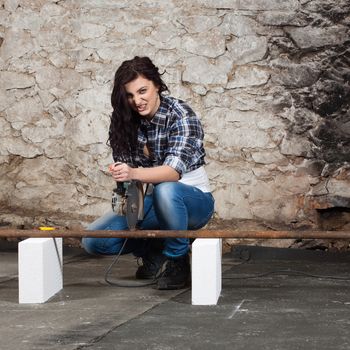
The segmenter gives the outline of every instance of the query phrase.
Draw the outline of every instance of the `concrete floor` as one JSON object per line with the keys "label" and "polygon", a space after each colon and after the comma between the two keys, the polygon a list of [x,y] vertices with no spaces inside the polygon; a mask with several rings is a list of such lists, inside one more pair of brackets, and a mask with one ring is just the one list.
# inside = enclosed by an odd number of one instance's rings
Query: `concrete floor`
{"label": "concrete floor", "polygon": [[[0,249],[0,350],[46,349],[107,349],[245,349],[288,350],[302,349],[311,350],[350,349],[350,295],[350,255],[346,253],[333,254],[321,252],[255,247],[237,247],[223,258],[224,275],[222,295],[217,306],[191,306],[191,290],[177,291],[157,291],[150,286],[138,288],[112,287],[104,283],[104,272],[111,262],[113,257],[94,258],[88,257],[80,250],[65,248],[64,289],[46,304],[18,305],[17,256],[16,248],[7,246]],[[123,256],[112,272],[113,276],[132,279],[137,265],[133,256]],[[317,275],[349,278],[348,280],[318,278],[310,275]]]}

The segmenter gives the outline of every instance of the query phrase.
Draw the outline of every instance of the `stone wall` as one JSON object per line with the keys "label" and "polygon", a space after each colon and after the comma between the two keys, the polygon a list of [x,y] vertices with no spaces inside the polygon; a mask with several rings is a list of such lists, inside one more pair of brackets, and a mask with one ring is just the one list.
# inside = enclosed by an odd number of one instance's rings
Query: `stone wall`
{"label": "stone wall", "polygon": [[174,96],[187,100],[199,114],[206,132],[207,168],[216,202],[216,217],[221,220],[248,220],[292,227],[317,227],[322,211],[337,208],[343,215],[350,207],[350,129],[349,106],[350,55],[349,44],[350,5],[348,0],[194,0],[190,1],[138,0],[5,0],[0,3],[0,190],[1,222],[21,223],[50,221],[64,223],[83,222],[101,214],[110,207],[110,196],[114,183],[105,171],[112,158],[106,142],[109,121],[111,84],[115,70],[123,60],[139,55],[149,55],[164,73],[164,78]]}

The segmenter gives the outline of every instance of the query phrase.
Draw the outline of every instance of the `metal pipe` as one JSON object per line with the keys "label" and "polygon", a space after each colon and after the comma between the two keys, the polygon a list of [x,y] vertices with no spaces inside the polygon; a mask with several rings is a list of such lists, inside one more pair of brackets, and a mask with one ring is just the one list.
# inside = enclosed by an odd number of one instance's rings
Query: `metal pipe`
{"label": "metal pipe", "polygon": [[126,230],[122,231],[112,230],[100,230],[94,231],[71,229],[57,229],[50,231],[42,231],[38,229],[23,230],[19,229],[0,229],[0,238],[18,238],[41,237],[83,238],[81,237],[110,238],[164,238],[168,237],[175,238],[220,238],[253,239],[350,239],[350,231],[315,231],[311,230],[295,231],[252,231],[225,229],[209,229],[181,231],[173,230]]}

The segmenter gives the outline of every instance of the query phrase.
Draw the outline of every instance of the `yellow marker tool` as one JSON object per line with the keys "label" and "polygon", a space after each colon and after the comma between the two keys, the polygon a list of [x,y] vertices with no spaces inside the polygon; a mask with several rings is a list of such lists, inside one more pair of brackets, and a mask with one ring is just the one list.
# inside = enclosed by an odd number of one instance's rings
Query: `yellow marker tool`
{"label": "yellow marker tool", "polygon": [[53,227],[39,227],[39,230],[44,231],[51,231],[56,229]]}

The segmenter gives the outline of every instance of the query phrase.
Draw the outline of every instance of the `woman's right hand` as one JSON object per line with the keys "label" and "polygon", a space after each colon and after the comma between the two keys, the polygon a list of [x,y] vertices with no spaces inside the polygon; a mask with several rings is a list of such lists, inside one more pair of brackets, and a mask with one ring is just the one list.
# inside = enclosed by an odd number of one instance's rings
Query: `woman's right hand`
{"label": "woman's right hand", "polygon": [[119,182],[130,181],[134,178],[132,177],[133,173],[133,169],[135,168],[132,168],[125,163],[117,162],[118,163],[111,164],[108,169],[114,179],[115,180]]}

